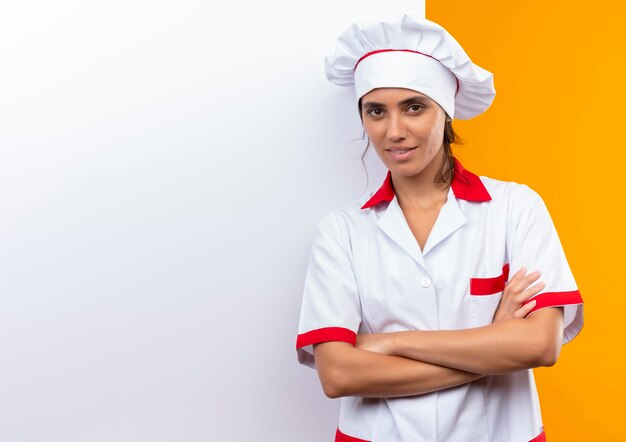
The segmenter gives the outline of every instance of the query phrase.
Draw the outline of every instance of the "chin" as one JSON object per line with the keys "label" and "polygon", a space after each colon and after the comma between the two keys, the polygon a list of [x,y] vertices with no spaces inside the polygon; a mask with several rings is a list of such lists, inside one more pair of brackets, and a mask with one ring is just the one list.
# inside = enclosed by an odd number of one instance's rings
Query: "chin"
{"label": "chin", "polygon": [[389,165],[387,169],[390,169],[394,175],[405,177],[414,176],[419,174],[427,168],[428,164],[424,164],[423,162],[414,162],[410,163],[402,164],[397,164]]}

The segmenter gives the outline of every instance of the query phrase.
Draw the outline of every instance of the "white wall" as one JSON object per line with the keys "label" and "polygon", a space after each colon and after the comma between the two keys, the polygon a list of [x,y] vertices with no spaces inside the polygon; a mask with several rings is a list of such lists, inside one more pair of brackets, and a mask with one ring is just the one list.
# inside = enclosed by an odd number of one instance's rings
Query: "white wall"
{"label": "white wall", "polygon": [[[10,442],[241,441],[331,441],[337,421],[338,403],[323,396],[315,371],[297,364],[294,348],[304,275],[315,224],[324,213],[348,203],[365,192],[366,178],[359,158],[366,142],[350,140],[362,136],[352,92],[326,82],[322,63],[340,32],[355,20],[406,12],[424,13],[424,2],[318,1],[225,2],[217,7],[202,1],[113,0],[104,2],[27,0],[0,5],[0,441]],[[385,172],[371,151],[369,191],[379,186]]]}

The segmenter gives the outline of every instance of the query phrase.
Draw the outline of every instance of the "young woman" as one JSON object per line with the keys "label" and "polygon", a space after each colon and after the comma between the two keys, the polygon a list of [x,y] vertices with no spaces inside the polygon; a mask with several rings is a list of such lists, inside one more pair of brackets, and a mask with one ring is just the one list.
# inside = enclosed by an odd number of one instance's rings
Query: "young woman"
{"label": "young woman", "polygon": [[439,24],[407,15],[397,20],[354,24],[340,36],[335,53],[326,59],[326,73],[331,82],[355,87],[358,108],[365,132],[388,171],[381,188],[343,209],[330,212],[319,221],[307,269],[297,345],[299,362],[317,369],[325,394],[342,402],[335,442],[466,442],[532,442],[546,441],[532,367],[555,365],[562,345],[575,337],[583,325],[582,301],[549,213],[538,194],[525,185],[478,176],[466,170],[452,154],[452,118],[470,119],[488,109],[495,94],[492,74],[473,64],[458,43]]}

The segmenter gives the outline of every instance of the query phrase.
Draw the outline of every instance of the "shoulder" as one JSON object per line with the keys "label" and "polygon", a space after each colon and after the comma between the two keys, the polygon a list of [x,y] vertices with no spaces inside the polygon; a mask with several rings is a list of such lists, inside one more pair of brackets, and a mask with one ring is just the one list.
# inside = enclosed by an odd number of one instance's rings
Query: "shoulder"
{"label": "shoulder", "polygon": [[337,240],[344,244],[347,249],[351,248],[351,244],[354,237],[364,233],[367,229],[368,217],[368,209],[360,209],[367,200],[372,196],[365,195],[343,206],[326,212],[318,219],[316,228],[318,234],[333,236]]}
{"label": "shoulder", "polygon": [[502,203],[514,210],[519,210],[530,209],[538,205],[544,205],[543,201],[538,192],[526,184],[509,181],[500,180],[484,176],[480,176],[479,178],[491,196],[492,200],[497,203]]}
{"label": "shoulder", "polygon": [[343,229],[348,229],[353,228],[367,220],[367,215],[369,211],[366,209],[362,209],[362,207],[372,196],[374,192],[369,192],[345,205],[327,212],[321,217],[318,224],[327,225],[333,224],[337,227]]}

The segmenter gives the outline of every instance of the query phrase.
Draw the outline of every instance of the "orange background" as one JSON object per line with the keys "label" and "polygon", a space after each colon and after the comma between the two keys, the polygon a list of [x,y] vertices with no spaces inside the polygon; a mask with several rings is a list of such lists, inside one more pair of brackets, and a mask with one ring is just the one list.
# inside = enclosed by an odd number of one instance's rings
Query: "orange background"
{"label": "orange background", "polygon": [[623,412],[626,398],[626,386],[622,380],[624,353],[624,284],[618,278],[625,275],[623,255],[626,251],[622,207],[625,171],[621,167],[626,147],[622,130],[625,114],[626,15],[623,6],[616,1],[567,2],[562,0],[494,1],[431,0],[426,3],[426,16],[444,27],[458,40],[475,63],[494,74],[496,97],[491,107],[485,114],[468,121],[454,120],[455,129],[466,144],[455,148],[455,154],[468,169],[480,175],[527,184],[541,195],[549,208],[585,304],[585,324],[580,334],[563,348],[558,362],[554,367],[534,369],[548,442],[603,441],[626,441],[626,416]]}

